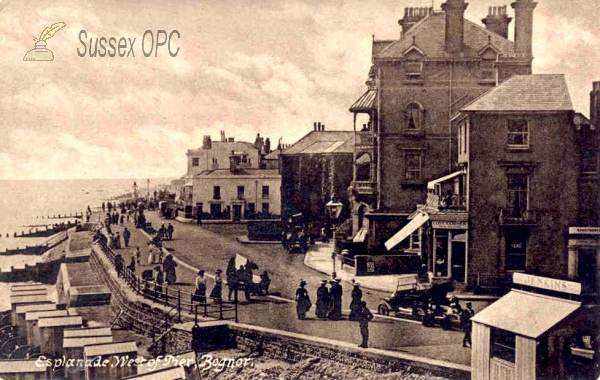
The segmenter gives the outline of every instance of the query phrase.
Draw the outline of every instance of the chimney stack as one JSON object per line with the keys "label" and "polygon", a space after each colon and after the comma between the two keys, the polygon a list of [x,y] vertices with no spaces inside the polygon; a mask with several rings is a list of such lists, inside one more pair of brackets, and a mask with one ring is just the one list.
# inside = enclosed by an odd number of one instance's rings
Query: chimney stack
{"label": "chimney stack", "polygon": [[600,81],[593,81],[593,88],[590,94],[590,117],[591,123],[598,131],[600,126]]}
{"label": "chimney stack", "polygon": [[270,139],[268,136],[265,140],[264,144],[264,148],[265,154],[267,154],[271,153],[271,144]]}
{"label": "chimney stack", "polygon": [[317,131],[321,131],[321,122],[318,122],[317,125]]}
{"label": "chimney stack", "polygon": [[313,129],[313,131],[317,131],[317,126],[318,126],[317,122],[314,122]]}
{"label": "chimney stack", "polygon": [[507,6],[490,6],[489,9],[488,16],[481,21],[486,27],[486,29],[508,39],[509,25],[512,19],[507,14]]}
{"label": "chimney stack", "polygon": [[225,131],[220,131],[221,137],[221,142],[226,142]]}
{"label": "chimney stack", "polygon": [[325,126],[324,123],[321,127],[321,131],[325,131]]}
{"label": "chimney stack", "polygon": [[445,13],[445,50],[450,53],[456,53],[462,51],[464,42],[464,14],[468,4],[463,0],[448,0],[441,5]]}
{"label": "chimney stack", "polygon": [[515,9],[515,51],[519,57],[532,58],[532,48],[533,26],[533,16],[534,10],[537,5],[537,3],[532,0],[518,0],[511,4],[511,7]]}
{"label": "chimney stack", "polygon": [[202,150],[203,149],[211,149],[212,147],[212,143],[210,135],[205,135],[203,138]]}
{"label": "chimney stack", "polygon": [[398,21],[398,22],[401,27],[401,37],[407,33],[413,26],[425,18],[433,13],[433,8],[422,7],[422,8],[409,7],[404,9],[404,17]]}

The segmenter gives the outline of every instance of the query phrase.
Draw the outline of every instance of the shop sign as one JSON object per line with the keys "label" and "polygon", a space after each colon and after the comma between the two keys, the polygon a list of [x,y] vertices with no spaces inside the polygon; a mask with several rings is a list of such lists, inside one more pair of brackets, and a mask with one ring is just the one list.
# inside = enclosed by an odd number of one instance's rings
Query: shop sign
{"label": "shop sign", "polygon": [[432,221],[432,227],[435,229],[464,229],[464,230],[468,229],[468,222],[464,221]]}
{"label": "shop sign", "polygon": [[521,273],[513,273],[513,283],[538,288],[571,294],[580,295],[581,293],[581,284],[579,283],[537,276],[529,275]]}
{"label": "shop sign", "polygon": [[569,234],[585,234],[596,235],[600,235],[600,227],[569,227]]}
{"label": "shop sign", "polygon": [[586,239],[569,239],[568,242],[568,246],[571,247],[595,247],[600,246],[600,240]]}

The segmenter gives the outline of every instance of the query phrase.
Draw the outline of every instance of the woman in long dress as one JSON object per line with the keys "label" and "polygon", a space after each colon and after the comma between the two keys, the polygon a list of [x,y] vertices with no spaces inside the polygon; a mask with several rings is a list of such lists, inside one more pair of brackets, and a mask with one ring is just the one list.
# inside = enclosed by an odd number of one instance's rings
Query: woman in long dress
{"label": "woman in long dress", "polygon": [[221,302],[222,298],[222,279],[221,275],[222,271],[221,269],[217,269],[215,272],[215,284],[210,294],[210,298],[212,299],[216,302]]}
{"label": "woman in long dress", "polygon": [[148,243],[148,264],[151,265],[155,263],[154,256],[154,246],[152,243]]}
{"label": "woman in long dress", "polygon": [[320,286],[317,291],[316,310],[316,316],[319,318],[327,318],[329,308],[330,300],[329,294],[329,290],[326,285],[328,280],[322,280]]}
{"label": "woman in long dress", "polygon": [[205,272],[204,270],[200,270],[195,281],[196,289],[193,297],[194,301],[203,303],[206,302],[206,280],[205,275],[204,277]]}
{"label": "woman in long dress", "polygon": [[353,287],[354,285],[351,295],[351,299],[349,319],[352,320],[359,320],[362,309],[362,291],[358,282],[354,282]]}
{"label": "woman in long dress", "polygon": [[308,292],[305,288],[306,282],[302,279],[296,293],[296,303],[297,303],[296,307],[297,311],[298,319],[302,320],[306,319],[306,314],[310,309],[312,305],[309,297]]}
{"label": "woman in long dress", "polygon": [[168,284],[175,284],[176,282],[176,271],[175,266],[176,268],[177,264],[174,260],[172,255],[170,253],[165,259],[163,263],[163,269],[165,273],[165,279]]}

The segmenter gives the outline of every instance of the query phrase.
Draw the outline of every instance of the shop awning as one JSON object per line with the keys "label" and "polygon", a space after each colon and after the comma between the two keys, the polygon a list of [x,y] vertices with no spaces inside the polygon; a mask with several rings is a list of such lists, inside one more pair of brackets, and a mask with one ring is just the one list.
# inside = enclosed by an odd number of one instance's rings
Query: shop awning
{"label": "shop awning", "polygon": [[464,173],[459,171],[445,176],[437,179],[433,181],[429,182],[428,181],[427,189],[434,189],[436,184],[438,184],[444,182],[448,180],[456,177]]}
{"label": "shop awning", "polygon": [[415,216],[412,220],[397,233],[385,243],[385,246],[388,251],[395,247],[397,245],[404,240],[429,220],[429,215],[421,212]]}
{"label": "shop awning", "polygon": [[582,305],[578,302],[572,301],[526,292],[513,290],[473,317],[472,321],[511,332],[534,339],[536,339],[572,313]]}
{"label": "shop awning", "polygon": [[363,226],[357,233],[354,237],[353,240],[354,243],[362,243],[364,242],[367,235],[367,231],[368,231],[366,226]]}

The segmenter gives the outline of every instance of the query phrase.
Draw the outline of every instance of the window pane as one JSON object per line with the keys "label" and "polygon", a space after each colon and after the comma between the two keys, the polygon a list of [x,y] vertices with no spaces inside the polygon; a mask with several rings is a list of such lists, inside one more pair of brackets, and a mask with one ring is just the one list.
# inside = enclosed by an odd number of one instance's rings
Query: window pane
{"label": "window pane", "polygon": [[491,336],[492,350],[492,357],[494,357],[514,363],[515,361],[515,349],[516,343],[515,334],[508,331],[494,328],[493,327]]}
{"label": "window pane", "polygon": [[508,145],[523,145],[525,146],[529,144],[528,135],[529,129],[527,120],[508,120],[508,134],[507,141]]}

